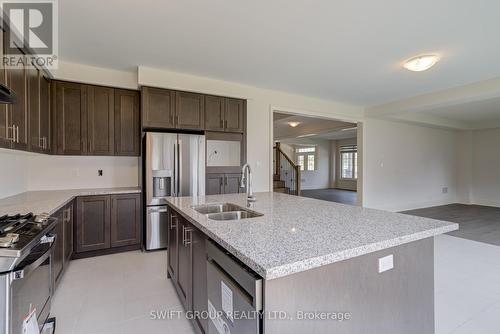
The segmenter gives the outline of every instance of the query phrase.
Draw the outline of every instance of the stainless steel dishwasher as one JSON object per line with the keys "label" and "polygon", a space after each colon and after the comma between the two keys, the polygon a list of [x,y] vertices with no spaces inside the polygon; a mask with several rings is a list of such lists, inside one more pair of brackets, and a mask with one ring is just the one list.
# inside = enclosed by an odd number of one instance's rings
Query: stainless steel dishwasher
{"label": "stainless steel dishwasher", "polygon": [[207,283],[208,309],[210,317],[208,328],[208,334],[262,334],[262,278],[247,267],[233,256],[209,240],[207,243]]}

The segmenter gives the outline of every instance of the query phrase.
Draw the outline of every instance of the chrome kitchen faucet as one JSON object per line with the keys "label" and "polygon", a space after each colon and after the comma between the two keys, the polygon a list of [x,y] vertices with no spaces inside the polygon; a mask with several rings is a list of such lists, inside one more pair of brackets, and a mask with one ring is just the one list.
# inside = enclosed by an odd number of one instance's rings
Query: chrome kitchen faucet
{"label": "chrome kitchen faucet", "polygon": [[242,175],[240,187],[244,188],[246,184],[247,201],[250,202],[255,202],[256,200],[255,196],[253,195],[252,184],[252,178],[251,169],[250,165],[247,163],[243,165],[242,170]]}

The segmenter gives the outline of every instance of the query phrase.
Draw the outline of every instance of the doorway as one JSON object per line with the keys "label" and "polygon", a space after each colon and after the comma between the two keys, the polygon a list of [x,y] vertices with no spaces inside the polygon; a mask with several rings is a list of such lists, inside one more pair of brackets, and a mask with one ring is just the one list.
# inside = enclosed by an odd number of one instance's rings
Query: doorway
{"label": "doorway", "polygon": [[272,157],[272,183],[273,191],[351,205],[361,205],[362,173],[362,132],[362,126],[358,123],[328,118],[285,112],[274,110],[271,115],[273,124],[272,131],[273,144]]}

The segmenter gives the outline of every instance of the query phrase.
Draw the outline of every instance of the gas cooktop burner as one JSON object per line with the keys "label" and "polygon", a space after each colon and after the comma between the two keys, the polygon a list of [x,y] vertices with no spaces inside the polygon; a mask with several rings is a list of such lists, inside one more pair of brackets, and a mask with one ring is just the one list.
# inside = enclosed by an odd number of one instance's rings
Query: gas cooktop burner
{"label": "gas cooktop burner", "polygon": [[11,216],[6,215],[1,217],[0,218],[0,236],[2,236],[6,234],[7,233],[11,233],[18,229],[22,226],[28,221],[33,218],[33,213],[27,213],[29,214],[21,215],[19,214]]}
{"label": "gas cooktop burner", "polygon": [[7,215],[0,217],[0,248],[19,248],[23,246],[38,235],[43,228],[48,222],[46,219],[43,223],[39,222],[36,222],[33,213],[29,213],[24,215],[18,214],[9,216]]}

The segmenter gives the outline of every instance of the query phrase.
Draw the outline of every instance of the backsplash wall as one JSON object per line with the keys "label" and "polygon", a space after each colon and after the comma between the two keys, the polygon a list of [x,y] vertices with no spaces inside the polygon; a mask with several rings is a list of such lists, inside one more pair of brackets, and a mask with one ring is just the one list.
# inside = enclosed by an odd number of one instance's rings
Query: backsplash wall
{"label": "backsplash wall", "polygon": [[16,151],[4,149],[0,149],[0,198],[10,196],[27,190],[28,171],[27,164],[32,154],[20,151]]}
{"label": "backsplash wall", "polygon": [[[0,150],[0,198],[10,196],[28,190],[46,190],[80,188],[130,187],[138,185],[139,178],[138,174],[139,158],[135,157],[111,157],[89,156],[53,156],[7,150]],[[103,176],[97,176],[100,168],[103,172]]]}

